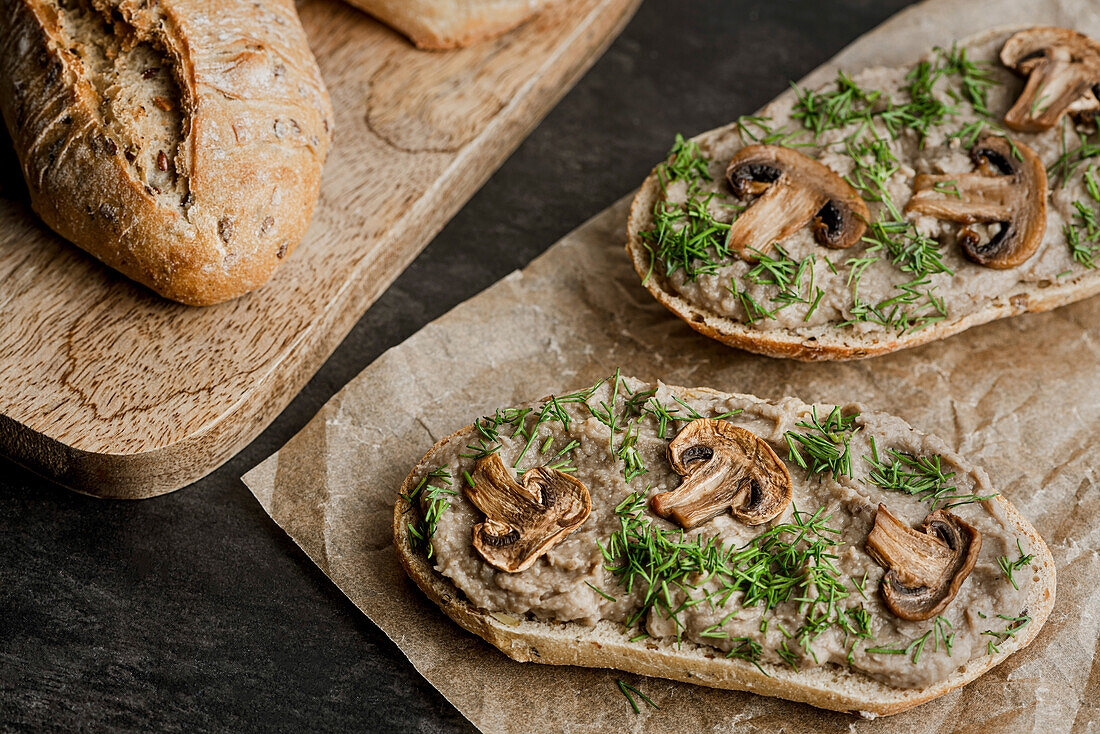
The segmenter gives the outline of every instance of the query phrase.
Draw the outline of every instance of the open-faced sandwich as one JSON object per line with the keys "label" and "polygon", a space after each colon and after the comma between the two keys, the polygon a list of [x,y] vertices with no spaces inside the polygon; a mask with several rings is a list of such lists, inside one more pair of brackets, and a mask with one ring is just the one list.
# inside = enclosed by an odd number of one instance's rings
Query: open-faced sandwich
{"label": "open-faced sandwich", "polygon": [[695,330],[733,346],[764,354],[808,360],[866,357],[920,344],[1005,316],[1054,308],[1100,291],[1100,174],[1095,165],[1100,148],[1095,115],[1100,111],[1100,43],[1073,31],[1054,27],[987,32],[950,48],[937,48],[913,66],[842,73],[821,89],[795,89],[758,113],[688,141],[682,139],[642,185],[630,212],[628,252],[648,291]]}
{"label": "open-faced sandwich", "polygon": [[1033,527],[989,483],[987,475],[935,437],[920,433],[898,418],[848,406],[809,405],[791,397],[773,403],[750,396],[643,383],[617,374],[589,388],[496,412],[438,442],[407,477],[394,510],[395,543],[401,562],[420,588],[452,619],[517,660],[608,668],[803,701],[823,708],[877,715],[893,714],[967,684],[1032,641],[1054,605],[1055,573],[1050,552]]}

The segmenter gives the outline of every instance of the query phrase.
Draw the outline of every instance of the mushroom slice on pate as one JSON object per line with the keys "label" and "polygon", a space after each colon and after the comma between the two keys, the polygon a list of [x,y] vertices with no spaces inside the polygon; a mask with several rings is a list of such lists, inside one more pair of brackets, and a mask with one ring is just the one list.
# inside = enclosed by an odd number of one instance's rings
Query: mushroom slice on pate
{"label": "mushroom slice on pate", "polygon": [[1042,241],[1046,223],[1047,178],[1043,163],[1028,146],[999,136],[990,136],[978,142],[971,151],[971,158],[979,170],[971,173],[927,175],[918,175],[914,180],[914,192],[905,208],[906,213],[926,214],[939,219],[962,223],[995,223],[1000,229],[983,240],[970,226],[959,231],[960,244],[966,257],[976,263],[993,269],[1008,269],[1021,264],[1033,255]]}
{"label": "mushroom slice on pate", "polygon": [[765,523],[781,514],[791,502],[792,488],[789,472],[770,446],[754,434],[723,420],[699,418],[687,425],[669,445],[668,456],[673,469],[685,479],[676,490],[654,495],[649,502],[653,511],[687,529],[695,528],[728,509],[737,520],[749,526]]}
{"label": "mushroom slice on pate", "polygon": [[511,573],[523,571],[532,565],[535,560],[583,524],[592,510],[589,490],[583,483],[563,472],[545,467],[532,468],[523,474],[521,483],[515,479],[513,470],[506,467],[497,454],[489,454],[478,461],[472,474],[473,485],[466,484],[463,489],[467,498],[486,516],[486,521],[473,527],[473,545],[478,554],[493,567]]}
{"label": "mushroom slice on pate", "polygon": [[1068,29],[1048,27],[1037,27],[1018,32],[1007,40],[999,56],[1004,65],[1027,77],[1026,85],[1016,102],[1004,117],[1005,124],[1014,131],[1037,132],[1052,129],[1067,112],[1077,115],[1100,112],[1100,100],[1097,96],[1097,88],[1100,84],[1100,44],[1087,36]]}
{"label": "mushroom slice on pate", "polygon": [[981,532],[951,513],[941,510],[930,513],[916,531],[889,512],[885,505],[880,503],[866,545],[867,552],[888,570],[882,580],[882,597],[888,609],[897,616],[908,621],[921,621],[930,619],[941,613],[953,599],[976,563],[982,542]]}
{"label": "mushroom slice on pate", "polygon": [[858,242],[864,233],[869,216],[867,206],[853,187],[827,166],[794,149],[772,145],[750,145],[737,152],[728,165],[726,175],[734,194],[742,200],[751,195],[760,195],[731,225],[726,246],[748,260],[755,260],[776,242],[784,240],[806,225],[811,224],[815,239],[820,244],[835,249],[844,249]]}

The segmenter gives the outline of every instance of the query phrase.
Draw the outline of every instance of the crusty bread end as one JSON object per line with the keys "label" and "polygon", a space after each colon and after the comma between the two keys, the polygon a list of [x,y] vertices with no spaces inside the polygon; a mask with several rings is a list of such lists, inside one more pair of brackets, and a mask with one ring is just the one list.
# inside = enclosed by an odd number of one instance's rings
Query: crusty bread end
{"label": "crusty bread end", "polygon": [[427,50],[445,50],[468,46],[504,33],[518,26],[553,0],[347,0],[352,4],[389,25],[408,37],[419,48]]}

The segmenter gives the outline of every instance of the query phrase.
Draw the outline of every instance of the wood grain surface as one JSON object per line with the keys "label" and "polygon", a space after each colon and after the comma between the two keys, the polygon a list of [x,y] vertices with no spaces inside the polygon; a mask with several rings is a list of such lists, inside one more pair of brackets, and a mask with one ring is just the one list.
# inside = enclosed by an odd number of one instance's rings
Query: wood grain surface
{"label": "wood grain surface", "polygon": [[325,77],[337,116],[336,140],[325,171],[320,200],[305,241],[265,287],[236,301],[200,309],[171,304],[114,272],[51,233],[32,214],[9,140],[0,140],[0,452],[76,491],[111,498],[144,498],[174,490],[212,471],[253,438],[284,408],[361,315],[598,56],[630,16],[641,0],[566,0],[508,35],[467,49],[440,53],[416,51],[406,40],[360,12],[332,0],[306,0],[298,4],[302,20]]}

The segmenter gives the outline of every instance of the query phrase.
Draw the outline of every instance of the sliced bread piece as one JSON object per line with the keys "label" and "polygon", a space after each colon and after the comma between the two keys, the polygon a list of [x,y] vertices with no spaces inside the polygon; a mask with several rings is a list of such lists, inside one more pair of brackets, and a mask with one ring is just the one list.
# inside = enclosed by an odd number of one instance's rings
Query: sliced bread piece
{"label": "sliced bread piece", "polygon": [[[394,509],[395,548],[410,578],[453,620],[518,661],[615,669],[725,689],[742,690],[870,716],[894,714],[967,684],[1034,640],[1054,605],[1056,579],[1052,556],[1038,533],[1005,498],[990,489],[986,474],[937,439],[920,433],[899,419],[846,406],[810,406],[790,397],[774,404],[751,396],[644,383],[616,376],[591,389],[502,410],[439,441],[407,476]],[[686,533],[687,544],[715,540],[723,552],[748,549],[784,527],[824,525],[839,528],[840,539],[828,552],[835,557],[839,607],[868,613],[865,635],[844,638],[852,647],[845,661],[839,628],[831,622],[806,647],[785,647],[777,627],[799,636],[782,603],[770,608],[761,598],[748,606],[746,587],[728,583],[729,601],[706,613],[709,602],[680,608],[671,626],[657,601],[636,620],[649,590],[642,576],[621,573],[625,536],[679,538],[679,529],[647,509],[644,498],[676,488],[680,481],[664,459],[671,438],[697,417],[718,418],[752,431],[782,456],[793,482],[793,507],[764,526],[744,526],[725,513]],[[889,615],[880,595],[881,570],[863,550],[875,503],[882,502],[913,524],[929,509],[932,494],[984,535],[977,563],[954,600],[932,621],[906,622]],[[591,514],[584,524],[518,574],[496,570],[471,545],[483,516],[463,494],[478,481],[477,460],[493,452],[518,473],[539,466],[556,466],[586,485],[591,495]],[[827,424],[834,418],[847,426],[837,446],[849,449],[851,468],[811,474],[792,459],[788,443],[803,447],[801,460],[813,466],[805,444],[790,436],[815,434],[808,426]],[[879,485],[863,456],[872,453],[885,465],[892,456],[902,471],[922,474],[906,461],[925,461],[943,485],[922,498]],[[676,579],[689,590],[715,591],[687,572]],[[796,585],[796,596],[814,595],[806,586]],[[835,582],[818,575],[819,590]],[[1012,579],[1006,577],[999,556],[1004,555]],[[784,645],[779,658],[767,648]]]}
{"label": "sliced bread piece", "polygon": [[[645,287],[658,301],[700,333],[734,347],[771,356],[808,360],[844,360],[878,355],[940,339],[999,318],[1054,308],[1100,293],[1096,219],[1100,206],[1092,167],[1099,152],[1092,113],[1064,118],[1051,130],[1012,131],[1002,120],[1025,92],[1025,79],[999,58],[1007,40],[1023,29],[987,31],[948,49],[937,49],[910,67],[849,70],[821,89],[790,91],[754,115],[677,144],[668,160],[657,166],[638,191],[629,214],[627,252]],[[737,197],[726,181],[726,166],[737,152],[761,144],[787,146],[822,163],[847,180],[870,208],[869,226],[855,246],[832,250],[815,241],[815,225],[806,225],[763,254],[727,252],[725,234],[739,211],[759,199]],[[966,256],[963,245],[970,234],[987,243],[1009,225],[952,221],[905,209],[922,174],[932,174],[938,194],[963,198],[950,184],[958,178],[982,173],[977,147],[1003,136],[1036,153],[1047,173],[1042,240],[1024,262],[1009,267],[981,265]]]}

